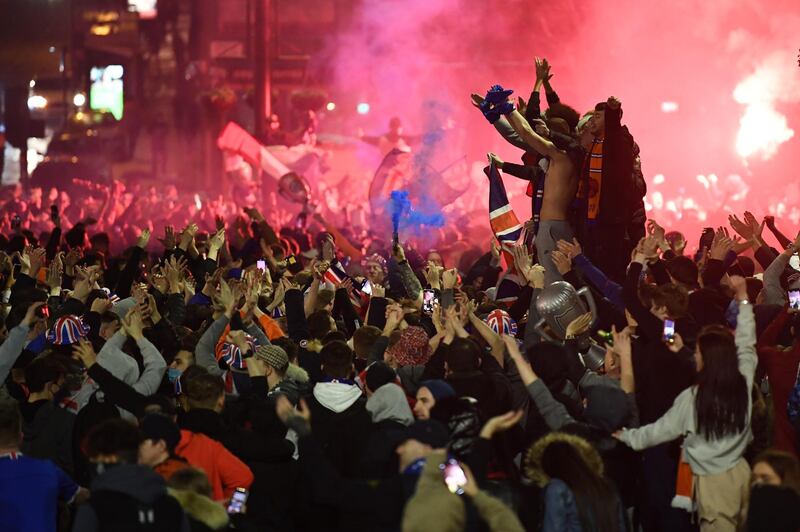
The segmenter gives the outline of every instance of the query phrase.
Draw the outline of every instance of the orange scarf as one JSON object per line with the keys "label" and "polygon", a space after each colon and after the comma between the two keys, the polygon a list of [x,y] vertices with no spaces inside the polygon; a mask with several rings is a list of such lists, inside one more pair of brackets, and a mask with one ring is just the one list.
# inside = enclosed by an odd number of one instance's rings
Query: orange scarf
{"label": "orange scarf", "polygon": [[600,208],[600,197],[602,182],[603,150],[603,138],[598,138],[593,141],[592,147],[589,156],[589,172],[587,198],[587,218],[591,221],[596,220],[598,216]]}

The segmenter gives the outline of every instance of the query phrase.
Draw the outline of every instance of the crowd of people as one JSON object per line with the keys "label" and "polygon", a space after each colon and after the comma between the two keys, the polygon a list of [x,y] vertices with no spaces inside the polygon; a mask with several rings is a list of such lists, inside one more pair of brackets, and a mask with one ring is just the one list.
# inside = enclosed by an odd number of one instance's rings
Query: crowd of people
{"label": "crowd of people", "polygon": [[[530,181],[531,216],[524,225],[506,204],[490,207],[496,242],[472,241],[429,250],[368,228],[330,224],[320,213],[277,222],[273,206],[245,207],[223,199],[198,205],[172,190],[137,190],[118,183],[80,199],[53,192],[12,190],[2,200],[0,272],[3,318],[0,336],[0,530],[181,530],[622,531],[794,531],[800,529],[800,275],[797,262],[800,239],[783,236],[773,219],[731,215],[728,226],[684,236],[645,218],[639,148],[622,121],[622,103],[612,96],[583,115],[559,100],[551,85],[551,67],[538,59],[536,84],[528,102],[497,86],[471,100],[503,137],[523,151],[520,165],[489,155],[488,177],[497,186],[501,172]],[[550,107],[540,113],[539,92],[543,86]],[[163,228],[163,238],[151,238],[155,227]]]}

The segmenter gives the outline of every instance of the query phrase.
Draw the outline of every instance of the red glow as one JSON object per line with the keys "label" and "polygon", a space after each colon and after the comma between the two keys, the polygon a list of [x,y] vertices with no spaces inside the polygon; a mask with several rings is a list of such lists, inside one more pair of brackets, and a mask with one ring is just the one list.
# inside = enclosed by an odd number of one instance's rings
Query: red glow
{"label": "red glow", "polygon": [[[730,211],[781,214],[785,232],[793,232],[800,226],[800,191],[796,171],[800,164],[797,131],[800,121],[800,72],[794,59],[798,44],[796,28],[800,26],[800,4],[793,0],[723,0],[718,2],[674,1],[665,10],[662,2],[636,0],[538,3],[459,0],[377,0],[361,3],[344,35],[331,42],[337,75],[331,94],[370,94],[371,113],[343,124],[350,132],[362,127],[369,133],[385,132],[389,116],[401,116],[406,133],[425,133],[454,122],[445,139],[430,157],[430,164],[438,169],[466,155],[466,162],[456,167],[471,189],[462,201],[466,209],[485,205],[488,192],[480,170],[488,150],[517,163],[520,152],[505,143],[469,104],[469,93],[485,91],[492,83],[501,83],[527,99],[534,80],[533,56],[546,56],[553,66],[553,84],[563,101],[583,112],[613,94],[623,101],[624,119],[641,148],[643,170],[648,180],[650,213],[695,242],[703,225],[723,225]],[[531,208],[522,183],[508,177],[507,184],[515,208],[526,218]],[[360,147],[358,157],[366,180],[378,163],[372,147]],[[713,182],[702,183],[696,176],[720,176]],[[347,194],[356,199],[360,190]]]}

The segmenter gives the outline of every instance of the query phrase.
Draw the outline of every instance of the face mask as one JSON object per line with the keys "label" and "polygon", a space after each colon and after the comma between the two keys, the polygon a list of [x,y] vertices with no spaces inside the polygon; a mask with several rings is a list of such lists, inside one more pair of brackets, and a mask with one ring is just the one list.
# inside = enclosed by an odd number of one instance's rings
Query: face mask
{"label": "face mask", "polygon": [[172,383],[173,383],[179,378],[182,373],[182,371],[176,368],[168,368],[167,373],[168,380]]}

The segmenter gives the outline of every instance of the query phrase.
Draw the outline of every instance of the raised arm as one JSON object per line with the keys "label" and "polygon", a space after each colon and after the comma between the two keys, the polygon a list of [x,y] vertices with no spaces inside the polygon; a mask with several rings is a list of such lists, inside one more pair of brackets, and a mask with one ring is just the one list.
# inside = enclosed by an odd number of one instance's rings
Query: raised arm
{"label": "raised arm", "polygon": [[35,319],[35,310],[44,304],[40,302],[30,306],[24,318],[20,324],[12,328],[4,342],[0,346],[0,383],[5,382],[7,376],[13,366],[23,351],[31,324]]}
{"label": "raised arm", "polygon": [[684,390],[675,400],[672,407],[660,418],[655,422],[640,428],[632,429],[624,429],[615,436],[634,450],[641,450],[674,440],[686,433],[695,418],[694,405],[695,388],[691,387]]}
{"label": "raised arm", "polygon": [[770,230],[784,249],[792,245],[792,241],[786,236],[777,228],[775,224],[775,220],[774,216],[764,216],[764,223]]}
{"label": "raised arm", "polygon": [[747,288],[745,278],[738,276],[732,276],[730,282],[739,303],[739,310],[735,338],[737,350],[739,370],[746,379],[748,386],[748,391],[752,386],[757,363],[756,342],[756,329],[753,305],[747,299]]}
{"label": "raised arm", "polygon": [[564,405],[553,398],[547,386],[537,376],[528,362],[523,356],[519,349],[516,340],[512,337],[504,334],[503,338],[508,353],[516,366],[522,381],[525,385],[538,410],[551,430],[558,430],[565,425],[575,421]]}
{"label": "raised arm", "polygon": [[788,265],[791,257],[795,250],[793,245],[772,261],[772,263],[765,269],[763,277],[764,289],[764,304],[772,304],[783,305],[788,301],[781,282],[781,276]]}
{"label": "raised arm", "polygon": [[552,158],[563,155],[550,140],[542,137],[533,130],[526,120],[517,110],[514,110],[508,114],[508,119],[510,123],[526,144],[530,148],[544,156]]}
{"label": "raised arm", "polygon": [[223,315],[212,323],[203,334],[197,344],[195,351],[196,364],[206,369],[212,374],[216,376],[221,376],[224,372],[220,369],[215,356],[215,347],[220,337],[231,320],[227,315]]}

